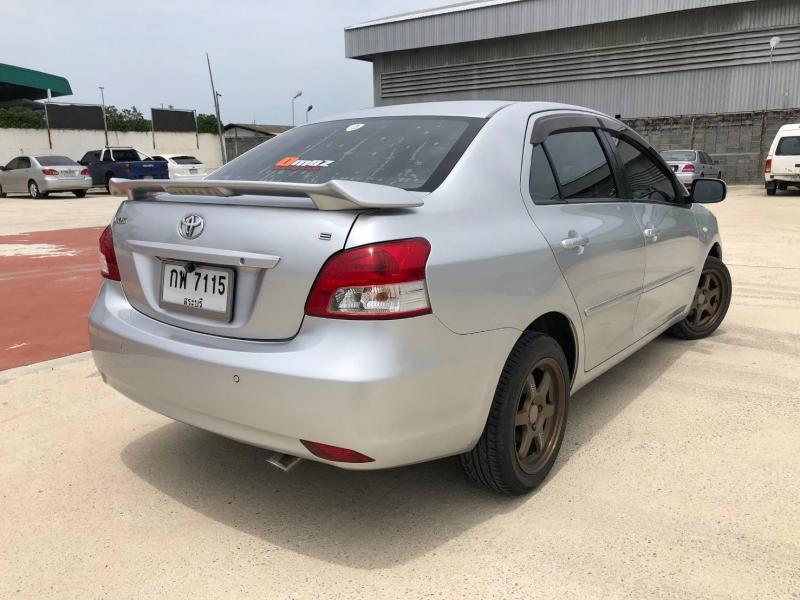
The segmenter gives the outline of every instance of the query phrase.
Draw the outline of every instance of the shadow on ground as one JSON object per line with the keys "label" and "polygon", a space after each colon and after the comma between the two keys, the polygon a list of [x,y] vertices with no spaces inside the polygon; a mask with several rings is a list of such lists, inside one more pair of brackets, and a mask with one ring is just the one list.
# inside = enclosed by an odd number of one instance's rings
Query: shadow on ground
{"label": "shadow on ground", "polygon": [[[263,451],[178,423],[171,423],[134,440],[121,452],[124,463],[138,476],[172,498],[214,520],[293,551],[326,561],[363,569],[381,568],[401,563],[428,552],[497,515],[524,508],[525,504],[536,501],[536,493],[524,498],[507,498],[490,493],[466,481],[455,458],[386,471],[362,472],[346,471],[307,461],[288,474],[281,473],[265,464]],[[567,435],[555,470],[544,485],[551,484],[574,453],[649,388],[692,344],[669,339],[659,339],[585,388],[573,398]]]}

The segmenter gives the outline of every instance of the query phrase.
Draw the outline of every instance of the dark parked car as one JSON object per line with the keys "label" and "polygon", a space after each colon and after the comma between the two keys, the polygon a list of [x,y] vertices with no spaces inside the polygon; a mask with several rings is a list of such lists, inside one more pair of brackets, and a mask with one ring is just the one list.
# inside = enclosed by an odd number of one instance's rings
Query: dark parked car
{"label": "dark parked car", "polygon": [[78,163],[88,167],[91,175],[94,186],[104,186],[108,189],[110,179],[115,177],[135,180],[146,179],[169,179],[168,165],[164,162],[152,160],[149,156],[131,147],[107,147],[101,150],[88,151]]}

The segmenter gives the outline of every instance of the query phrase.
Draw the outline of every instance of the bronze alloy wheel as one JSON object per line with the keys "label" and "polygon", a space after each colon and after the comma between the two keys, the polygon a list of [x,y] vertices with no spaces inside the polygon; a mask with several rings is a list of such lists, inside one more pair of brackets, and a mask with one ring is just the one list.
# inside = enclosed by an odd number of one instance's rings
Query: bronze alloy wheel
{"label": "bronze alloy wheel", "polygon": [[514,435],[517,460],[521,469],[527,473],[537,473],[549,461],[556,450],[562,429],[562,422],[565,417],[566,387],[562,371],[557,361],[552,358],[544,358],[537,363],[526,379],[520,396],[514,423]]}
{"label": "bronze alloy wheel", "polygon": [[718,271],[713,269],[704,269],[702,273],[696,290],[691,308],[686,320],[689,326],[697,330],[705,330],[715,326],[723,313],[722,308],[724,304],[723,297],[725,290],[723,280]]}
{"label": "bronze alloy wheel", "polygon": [[670,334],[681,339],[692,340],[702,339],[713,334],[720,325],[724,319],[730,304],[732,295],[732,282],[729,271],[721,259],[714,256],[708,256],[704,265],[687,314],[682,320],[674,325],[668,330]]}

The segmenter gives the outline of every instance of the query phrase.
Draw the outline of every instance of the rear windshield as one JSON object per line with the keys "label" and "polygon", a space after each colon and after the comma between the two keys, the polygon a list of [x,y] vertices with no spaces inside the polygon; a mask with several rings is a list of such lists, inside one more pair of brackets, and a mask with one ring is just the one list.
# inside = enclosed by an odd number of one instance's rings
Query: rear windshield
{"label": "rear windshield", "polygon": [[696,152],[692,151],[666,151],[661,154],[665,161],[677,161],[692,162],[696,160]]}
{"label": "rear windshield", "polygon": [[79,165],[76,161],[64,156],[36,156],[36,161],[42,166],[50,166]]}
{"label": "rear windshield", "polygon": [[114,162],[135,162],[142,160],[139,154],[136,150],[130,149],[113,149],[111,151],[113,158]]}
{"label": "rear windshield", "polygon": [[186,164],[201,164],[201,161],[194,157],[190,156],[176,156],[171,158],[175,163],[183,165]]}
{"label": "rear windshield", "polygon": [[260,145],[216,171],[209,179],[265,181],[305,183],[322,183],[335,179],[359,181],[403,188],[407,190],[431,191],[443,181],[486,120],[455,117],[379,117],[318,123],[292,129]]}
{"label": "rear windshield", "polygon": [[800,155],[800,137],[794,136],[796,137],[785,137],[781,139],[776,150],[776,155],[781,156],[796,156]]}

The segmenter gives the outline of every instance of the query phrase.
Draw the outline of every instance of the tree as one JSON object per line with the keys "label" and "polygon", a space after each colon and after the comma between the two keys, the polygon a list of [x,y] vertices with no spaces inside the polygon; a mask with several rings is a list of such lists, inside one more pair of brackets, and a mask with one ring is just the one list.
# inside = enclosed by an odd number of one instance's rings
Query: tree
{"label": "tree", "polygon": [[46,128],[46,122],[43,113],[21,106],[13,106],[6,108],[0,108],[0,128],[15,128],[42,129]]}
{"label": "tree", "polygon": [[111,104],[106,107],[106,119],[108,129],[112,131],[126,131],[147,132],[151,131],[152,127],[151,121],[145,118],[143,114],[135,107],[119,109]]}
{"label": "tree", "polygon": [[218,134],[218,123],[215,115],[211,114],[197,114],[196,121],[197,119],[197,129],[198,133],[207,133]]}

